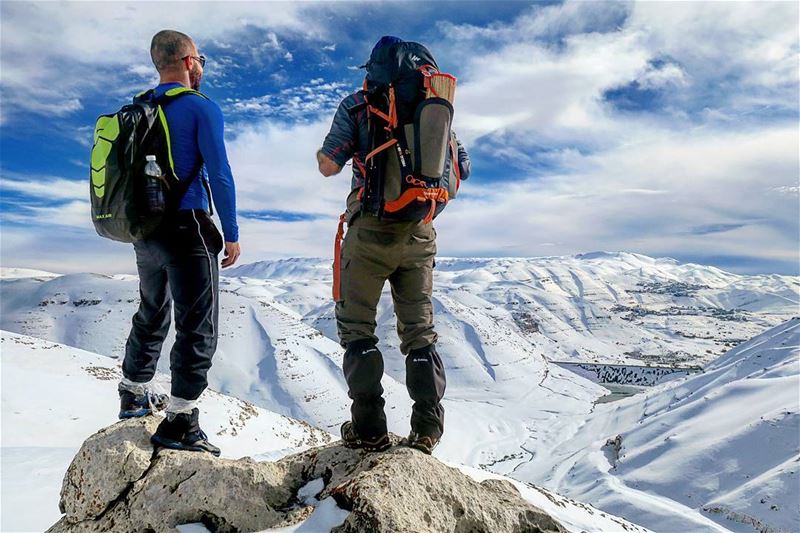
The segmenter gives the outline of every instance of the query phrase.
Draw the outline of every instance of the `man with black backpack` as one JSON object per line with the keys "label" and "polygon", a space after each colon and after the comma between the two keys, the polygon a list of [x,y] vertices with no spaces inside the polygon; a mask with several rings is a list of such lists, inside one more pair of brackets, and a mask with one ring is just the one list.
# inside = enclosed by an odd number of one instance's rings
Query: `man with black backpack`
{"label": "man with black backpack", "polygon": [[[123,377],[119,385],[120,419],[148,415],[155,409],[166,407],[166,416],[151,439],[157,446],[219,454],[199,425],[198,399],[207,386],[207,376],[218,339],[218,254],[225,249],[222,267],[232,266],[240,255],[234,185],[223,139],[223,118],[219,106],[198,92],[205,62],[192,39],[178,31],[164,30],[153,36],[150,53],[161,80],[157,87],[140,95],[116,114],[99,117],[92,154],[91,193],[93,220],[99,235],[134,244],[140,287],[140,306],[133,318],[122,367]],[[170,353],[171,393],[169,399],[154,394],[149,382],[153,379],[163,343],[169,329],[173,304],[177,337]],[[210,218],[211,192],[223,226],[224,240]]]}
{"label": "man with black backpack", "polygon": [[[330,131],[317,155],[320,172],[326,177],[339,173],[347,161],[353,159],[353,180],[346,211],[341,218],[335,246],[333,295],[335,300],[338,335],[345,350],[343,369],[349,389],[352,419],[340,427],[345,446],[379,452],[390,446],[380,382],[384,366],[375,335],[377,305],[386,280],[391,286],[401,351],[406,357],[406,384],[413,403],[410,435],[402,443],[430,454],[444,432],[444,410],[441,404],[446,384],[444,368],[435,346],[437,339],[433,324],[432,281],[437,236],[432,221],[456,194],[461,180],[469,178],[469,157],[451,129],[456,78],[440,73],[432,54],[420,44],[385,35],[375,46],[368,62],[364,89],[345,98],[338,107]],[[343,223],[349,226],[343,238]]]}

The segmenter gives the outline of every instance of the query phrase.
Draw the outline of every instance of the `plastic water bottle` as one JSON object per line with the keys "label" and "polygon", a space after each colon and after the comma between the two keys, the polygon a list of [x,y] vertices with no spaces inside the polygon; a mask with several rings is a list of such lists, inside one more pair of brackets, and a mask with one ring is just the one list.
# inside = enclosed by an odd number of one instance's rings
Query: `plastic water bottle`
{"label": "plastic water bottle", "polygon": [[144,173],[146,178],[145,189],[148,211],[152,214],[160,214],[164,213],[166,207],[162,182],[163,178],[163,174],[162,170],[158,164],[155,155],[146,155],[146,165],[144,169]]}

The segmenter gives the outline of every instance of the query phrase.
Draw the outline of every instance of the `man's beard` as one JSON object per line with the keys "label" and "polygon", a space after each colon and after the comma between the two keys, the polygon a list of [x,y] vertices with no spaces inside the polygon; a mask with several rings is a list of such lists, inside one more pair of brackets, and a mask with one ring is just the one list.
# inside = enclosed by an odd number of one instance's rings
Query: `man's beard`
{"label": "man's beard", "polygon": [[190,84],[192,89],[199,92],[202,77],[202,73],[200,69],[197,65],[194,65],[192,69],[189,74],[190,78]]}

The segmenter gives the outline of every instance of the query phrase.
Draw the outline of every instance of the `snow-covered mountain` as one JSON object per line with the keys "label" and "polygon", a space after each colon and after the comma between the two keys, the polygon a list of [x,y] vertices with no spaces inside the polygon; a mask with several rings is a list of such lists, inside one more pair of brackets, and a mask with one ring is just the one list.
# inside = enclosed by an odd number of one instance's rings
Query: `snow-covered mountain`
{"label": "snow-covered mountain", "polygon": [[[447,432],[437,452],[440,457],[471,466],[487,465],[506,454],[520,454],[520,445],[563,413],[584,415],[591,410],[594,400],[608,392],[604,388],[545,360],[511,325],[498,322],[481,314],[465,320],[459,331],[471,333],[468,339],[456,337],[458,329],[442,336],[441,349],[447,367],[448,387],[445,402]],[[324,282],[296,282],[276,291],[271,281],[228,278],[221,281],[220,342],[209,377],[210,387],[269,410],[306,421],[313,425],[336,433],[341,422],[349,418],[349,401],[341,369],[343,351],[339,344],[312,327],[303,315],[287,306],[287,291],[292,290],[298,299],[303,293],[311,303]],[[79,274],[56,277],[17,278],[0,283],[2,302],[0,328],[74,346],[119,359],[123,354],[131,316],[137,306],[138,284],[135,277]],[[389,430],[405,435],[409,430],[410,400],[405,389],[405,363],[399,352],[387,348],[384,382]],[[158,367],[166,372],[169,357],[163,357]],[[459,317],[441,318],[459,326]]]}
{"label": "snow-covered mountain", "polygon": [[560,443],[522,460],[495,465],[494,471],[513,475],[520,479],[534,479],[550,488],[622,516],[635,517],[642,524],[659,531],[724,530],[716,524],[735,531],[787,532],[800,530],[800,384],[800,318],[795,318],[737,347],[709,365],[704,373],[666,384],[641,394],[612,404],[600,405],[587,417],[563,417],[550,429],[561,433]]}
{"label": "snow-covered mountain", "polygon": [[[724,514],[701,511],[711,498],[685,499],[669,485],[654,484],[652,490],[639,490],[633,482],[602,462],[609,449],[604,442],[623,433],[622,447],[629,446],[628,427],[648,418],[632,407],[616,410],[706,377],[709,373],[680,378],[618,404],[597,404],[608,390],[552,362],[609,362],[637,365],[654,361],[681,366],[706,365],[730,347],[786,321],[797,313],[799,280],[785,276],[738,276],[714,268],[624,253],[599,253],[573,257],[525,259],[437,259],[435,301],[437,329],[448,377],[446,434],[435,454],[442,459],[535,482],[591,502],[654,529],[713,531],[726,527],[747,531],[724,516],[748,510],[732,504]],[[246,265],[226,272],[221,282],[221,339],[210,377],[211,387],[279,414],[291,416],[332,432],[349,414],[330,295],[330,261],[312,259],[293,259]],[[62,276],[15,270],[0,281],[0,328],[74,346],[113,358],[120,358],[139,296],[136,277],[81,274]],[[399,350],[388,292],[379,304],[378,325],[386,362],[385,386],[390,430],[407,433],[410,404],[404,385],[404,362]],[[688,472],[701,480],[720,472],[711,461],[701,465],[712,470]],[[682,412],[687,428],[701,404]],[[776,522],[764,517],[766,525],[792,519],[783,507]],[[673,460],[680,465],[686,451],[680,448]],[[689,479],[678,477],[674,468],[675,484],[691,484]],[[779,384],[787,391],[796,375]],[[704,442],[710,444],[715,436],[706,434]]]}
{"label": "snow-covered mountain", "polygon": [[[445,343],[460,346],[478,360],[482,357],[476,345],[499,342],[505,337],[550,360],[583,361],[633,364],[702,365],[741,342],[792,317],[800,304],[800,281],[796,277],[773,275],[745,276],[729,273],[714,267],[681,263],[669,258],[656,259],[637,254],[598,252],[568,257],[473,259],[436,259],[434,296],[437,328]],[[227,276],[261,281],[264,293],[302,315],[305,320],[334,340],[333,308],[330,298],[331,269],[329,261],[312,259],[289,259],[244,265],[226,272]],[[378,312],[379,335],[387,346],[397,349],[393,315],[387,287]]]}
{"label": "snow-covered mountain", "polygon": [[[3,432],[0,459],[2,463],[2,512],[0,516],[0,530],[4,532],[43,531],[61,517],[58,507],[59,495],[65,471],[84,439],[98,430],[115,422],[117,410],[116,387],[120,374],[119,363],[107,357],[43,340],[7,332],[0,332],[0,352],[2,356],[2,408]],[[278,415],[238,399],[207,390],[201,400],[203,426],[221,447],[223,457],[234,458],[250,456],[257,460],[274,460],[305,449],[330,442],[333,436],[297,420]],[[599,530],[608,531],[621,530],[646,533],[645,529],[586,504],[574,501],[542,488],[513,481],[524,499],[553,515],[571,531]],[[284,533],[292,531],[322,531],[322,525],[336,526],[348,515],[328,499],[302,525],[269,531]],[[502,477],[461,465],[453,465],[477,480]],[[208,531],[196,524],[178,528],[182,531]]]}
{"label": "snow-covered mountain", "polygon": [[[59,519],[58,502],[62,479],[69,463],[84,440],[99,429],[116,422],[119,405],[116,389],[121,373],[118,362],[106,357],[47,341],[3,331],[0,337],[2,372],[2,507],[0,531],[42,531]],[[300,421],[276,414],[239,399],[208,391],[201,397],[202,423],[207,432],[222,449],[223,456],[233,458],[256,454],[263,459],[272,459],[332,441],[334,436]]]}

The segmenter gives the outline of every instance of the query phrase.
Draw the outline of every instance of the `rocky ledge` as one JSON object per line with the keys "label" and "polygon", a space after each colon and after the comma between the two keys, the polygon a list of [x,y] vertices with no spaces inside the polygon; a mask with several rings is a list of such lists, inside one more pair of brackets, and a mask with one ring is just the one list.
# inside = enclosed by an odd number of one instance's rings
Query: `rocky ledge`
{"label": "rocky ledge", "polygon": [[119,422],[88,437],[69,467],[62,486],[60,505],[64,517],[50,528],[49,532],[134,531],[176,532],[176,525],[201,522],[214,532],[245,532],[292,525],[304,521],[315,509],[300,502],[298,491],[312,480],[322,479],[325,487],[315,496],[319,501],[332,496],[339,507],[350,512],[345,520],[334,532],[564,532],[563,527],[549,515],[525,501],[510,482],[499,480],[478,482],[433,458],[410,448],[396,447],[378,455],[348,449],[338,444],[315,448],[272,462],[257,462],[251,459],[218,459],[206,454],[154,449],[148,440],[159,420],[156,416]]}

